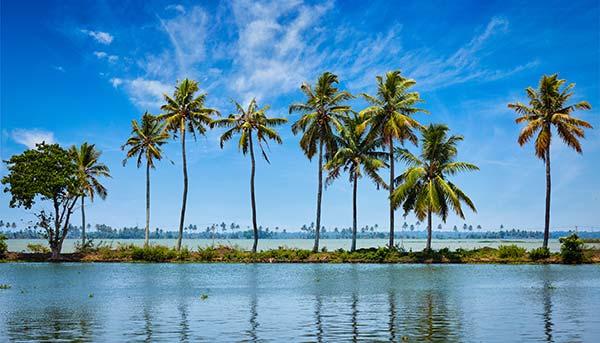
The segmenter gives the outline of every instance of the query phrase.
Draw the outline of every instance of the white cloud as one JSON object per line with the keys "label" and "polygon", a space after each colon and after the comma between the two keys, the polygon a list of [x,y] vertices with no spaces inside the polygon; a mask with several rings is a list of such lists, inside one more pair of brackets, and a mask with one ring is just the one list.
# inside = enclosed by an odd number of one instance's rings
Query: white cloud
{"label": "white cloud", "polygon": [[166,7],[165,10],[173,10],[178,12],[182,14],[186,12],[184,6],[180,4],[171,4]]}
{"label": "white cloud", "polygon": [[54,69],[61,72],[65,72],[65,71],[64,67],[60,66],[53,66],[53,70]]}
{"label": "white cloud", "polygon": [[88,30],[84,29],[80,30],[82,33],[86,34],[94,39],[98,42],[105,45],[110,45],[112,42],[114,38],[112,35],[106,32]]}
{"label": "white cloud", "polygon": [[31,149],[35,147],[36,144],[44,142],[48,144],[57,143],[53,132],[46,131],[37,129],[16,129],[12,131],[12,137],[14,141],[18,143],[26,146]]}
{"label": "white cloud", "polygon": [[109,55],[107,59],[110,63],[114,63],[118,61],[119,59],[119,57],[115,55]]}
{"label": "white cloud", "polygon": [[119,78],[112,78],[111,77],[110,82],[114,88],[118,88],[123,82],[123,80]]}
{"label": "white cloud", "polygon": [[102,51],[94,51],[93,53],[98,59],[102,59],[107,57],[107,53]]}
{"label": "white cloud", "polygon": [[108,62],[113,63],[117,62],[119,60],[119,56],[115,55],[110,55],[103,51],[94,51],[93,54],[99,59],[106,59]]}
{"label": "white cloud", "polygon": [[[111,83],[116,87],[122,84],[129,97],[134,104],[144,110],[155,110],[159,108],[163,100],[163,94],[168,94],[172,92],[172,86],[168,85],[157,80],[152,80],[141,78],[138,78],[131,80],[111,79]],[[115,86],[115,81],[118,84]]]}

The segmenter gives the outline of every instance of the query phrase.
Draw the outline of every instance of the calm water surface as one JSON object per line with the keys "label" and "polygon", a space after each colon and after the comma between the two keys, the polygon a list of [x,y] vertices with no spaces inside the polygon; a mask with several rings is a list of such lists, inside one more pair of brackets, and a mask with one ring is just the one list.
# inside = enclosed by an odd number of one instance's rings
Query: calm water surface
{"label": "calm water surface", "polygon": [[[434,240],[432,244],[434,249],[447,248],[454,250],[458,248],[471,249],[485,247],[497,247],[503,244],[515,244],[529,250],[542,246],[542,240],[529,239],[519,240],[498,240],[454,239]],[[216,245],[234,246],[249,250],[252,246],[252,240],[248,239],[215,240],[205,239],[184,239],[182,243],[192,249]],[[259,241],[259,250],[274,249],[283,246],[291,248],[312,249],[314,243],[314,239],[264,239]],[[10,251],[27,251],[27,244],[34,243],[47,245],[47,241],[42,239],[11,239],[7,241]],[[420,251],[424,249],[426,244],[426,239],[397,239],[396,243],[402,246],[407,250]],[[321,246],[331,250],[350,248],[350,240],[344,239],[321,239]],[[357,239],[357,248],[383,247],[388,243],[388,239]],[[121,240],[95,240],[96,244],[101,241],[106,244],[111,244],[115,247],[119,244],[135,244],[143,247],[144,239],[123,239]],[[74,251],[75,243],[80,240],[68,239],[64,242],[62,251],[66,253]],[[151,243],[174,247],[177,239],[160,239],[151,241]],[[560,244],[557,238],[549,241],[549,249],[556,252],[560,250]],[[600,244],[590,243],[590,247],[600,248]]]}
{"label": "calm water surface", "polygon": [[106,342],[128,341],[184,342],[209,341],[291,341],[389,341],[524,342],[600,342],[600,266],[471,265],[233,264],[94,264],[0,263],[0,283],[9,283],[13,288],[0,291],[0,341],[72,340]]}

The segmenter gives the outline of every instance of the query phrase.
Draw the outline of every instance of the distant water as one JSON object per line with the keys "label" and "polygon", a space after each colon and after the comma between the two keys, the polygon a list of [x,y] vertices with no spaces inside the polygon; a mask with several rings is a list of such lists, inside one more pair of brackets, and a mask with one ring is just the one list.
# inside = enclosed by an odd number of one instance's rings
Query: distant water
{"label": "distant water", "polygon": [[[487,240],[465,239],[446,239],[442,240],[433,240],[433,249],[447,248],[454,250],[458,248],[471,249],[485,247],[497,247],[503,244],[515,244],[530,249],[542,246],[542,240],[527,239],[521,240]],[[220,245],[235,246],[244,249],[251,249],[253,240],[245,239],[218,240],[200,239],[184,239],[182,244],[194,250],[199,247],[205,247],[213,245]],[[310,239],[264,239],[259,241],[259,250],[274,249],[282,246],[292,248],[311,249],[314,241]],[[46,240],[18,239],[7,240],[9,251],[26,251],[28,243],[48,244]],[[325,239],[321,241],[320,247],[325,247],[329,250],[344,249],[350,249],[350,240],[342,239]],[[403,246],[407,250],[420,251],[424,249],[426,243],[426,239],[397,239],[396,243]],[[388,239],[358,239],[357,248],[383,247],[388,243]],[[116,247],[118,243],[143,245],[143,239],[123,239],[121,240],[101,240],[106,243]],[[151,243],[173,247],[176,243],[176,239],[151,239]],[[63,252],[73,252],[75,244],[78,240],[72,239],[66,239],[63,246]],[[549,247],[551,251],[560,251],[560,246],[558,240],[550,240]],[[589,244],[596,247],[600,249],[600,244]],[[97,244],[100,240],[95,240]]]}
{"label": "distant water", "polygon": [[0,263],[0,283],[12,284],[12,288],[0,291],[0,342],[30,341],[163,342],[233,342],[237,341],[258,342],[406,341],[485,342],[600,342],[600,267],[593,265],[575,266],[553,265],[429,265],[277,264],[90,264]]}

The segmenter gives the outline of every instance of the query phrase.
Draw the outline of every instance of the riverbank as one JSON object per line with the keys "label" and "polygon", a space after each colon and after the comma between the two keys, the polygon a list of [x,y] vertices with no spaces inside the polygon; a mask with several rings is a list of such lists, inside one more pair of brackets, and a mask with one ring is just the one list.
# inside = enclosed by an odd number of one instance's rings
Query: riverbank
{"label": "riverbank", "polygon": [[[353,252],[340,249],[333,251],[323,251],[314,253],[309,250],[281,248],[252,253],[246,250],[223,246],[200,248],[194,251],[184,248],[179,252],[166,246],[152,245],[146,248],[130,245],[120,245],[115,248],[108,246],[102,246],[83,252],[61,254],[61,262],[163,262],[196,263],[440,263],[473,264],[489,263],[504,264],[564,264],[563,258],[560,253],[543,252],[538,249],[528,251],[515,245],[507,245],[497,248],[457,249],[453,251],[446,248],[429,252],[421,251],[405,251],[398,249],[379,248],[359,249]],[[4,261],[11,262],[45,262],[50,260],[50,253],[7,252]],[[584,249],[580,263],[600,264],[600,249]]]}

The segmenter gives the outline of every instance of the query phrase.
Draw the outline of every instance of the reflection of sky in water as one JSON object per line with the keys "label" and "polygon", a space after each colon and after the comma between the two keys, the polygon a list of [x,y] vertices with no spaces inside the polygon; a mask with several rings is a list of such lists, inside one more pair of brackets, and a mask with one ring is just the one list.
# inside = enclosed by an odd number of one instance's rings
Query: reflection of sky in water
{"label": "reflection of sky in water", "polygon": [[[10,290],[0,290],[0,341],[9,340],[180,341],[372,341],[376,340],[445,341],[600,341],[600,317],[596,312],[600,305],[600,267],[591,266],[415,265],[364,265],[276,264],[272,265],[214,264],[41,264],[12,263],[0,265],[0,282],[13,285]],[[201,300],[202,293],[209,296]]]}

